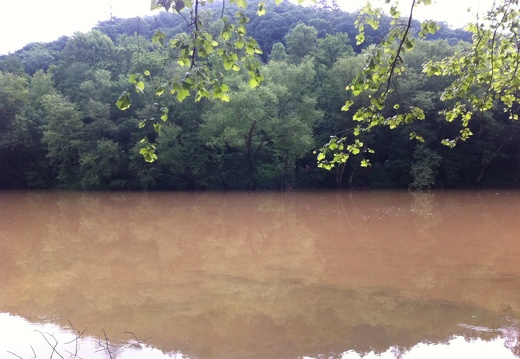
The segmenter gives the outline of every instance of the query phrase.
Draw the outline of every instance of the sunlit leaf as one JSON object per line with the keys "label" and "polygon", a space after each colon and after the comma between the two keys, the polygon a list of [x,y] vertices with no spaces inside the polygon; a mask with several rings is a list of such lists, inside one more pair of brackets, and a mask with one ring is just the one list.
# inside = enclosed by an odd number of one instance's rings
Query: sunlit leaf
{"label": "sunlit leaf", "polygon": [[175,0],[175,9],[178,13],[179,12],[185,7],[184,1],[182,0]]}
{"label": "sunlit leaf", "polygon": [[124,91],[120,97],[118,99],[116,103],[116,105],[120,110],[124,110],[128,109],[131,105],[131,102],[130,97],[128,91]]}

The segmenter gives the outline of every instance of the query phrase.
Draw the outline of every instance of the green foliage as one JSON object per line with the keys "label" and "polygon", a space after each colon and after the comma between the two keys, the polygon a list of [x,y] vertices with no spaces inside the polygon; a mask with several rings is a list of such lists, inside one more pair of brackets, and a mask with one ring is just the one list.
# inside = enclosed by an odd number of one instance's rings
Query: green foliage
{"label": "green foliage", "polygon": [[57,180],[64,185],[68,185],[78,183],[80,179],[79,167],[78,164],[81,152],[84,150],[84,142],[82,141],[84,133],[84,125],[81,120],[82,114],[77,110],[76,106],[61,95],[57,94],[50,94],[44,96],[42,100],[43,108],[43,112],[46,119],[46,124],[44,128],[42,140],[43,144],[47,147],[48,157],[51,163],[58,167]]}
{"label": "green foliage", "polygon": [[315,51],[318,44],[318,32],[314,27],[299,23],[292,29],[288,33],[285,38],[286,43],[287,47],[287,53],[290,57],[292,61],[296,63],[301,61],[306,56],[311,54]]}
{"label": "green foliage", "polygon": [[[163,89],[168,87],[171,94],[180,102],[193,93],[197,102],[206,97],[228,101],[228,88],[221,75],[215,76],[211,68],[209,58],[212,53],[217,53],[222,60],[225,71],[237,71],[242,68],[248,71],[250,87],[255,87],[264,79],[259,70],[259,63],[255,55],[263,53],[255,40],[247,36],[246,25],[250,18],[240,11],[236,12],[234,21],[227,17],[222,17],[222,27],[219,34],[215,37],[207,31],[199,7],[204,4],[200,1],[176,0],[168,1],[158,0],[152,2],[152,9],[161,8],[179,13],[183,13],[191,18],[190,36],[183,38],[174,38],[167,45],[165,42],[166,36],[165,32],[157,31],[152,38],[152,42],[164,48],[168,48],[171,54],[176,54],[171,59],[176,61],[179,66],[186,68],[182,75],[173,78],[161,84],[156,93],[162,93]],[[117,102],[119,109],[127,109],[131,104],[126,91]],[[139,90],[144,91],[144,83],[140,81],[135,82],[135,75],[131,75],[130,82]],[[244,0],[232,0],[230,4],[235,4],[240,8],[246,8],[248,3]],[[263,13],[264,5],[260,4],[259,13]]]}
{"label": "green foliage", "polygon": [[329,142],[322,146],[319,150],[314,152],[317,154],[318,167],[328,170],[332,170],[335,166],[345,164],[350,157],[359,155],[361,156],[360,163],[361,167],[366,167],[370,166],[370,160],[364,157],[364,153],[373,153],[373,150],[369,148],[365,148],[364,143],[357,139],[355,139],[352,143],[348,144],[346,137],[339,138],[335,136],[331,136]]}
{"label": "green foliage", "polygon": [[[299,65],[291,65],[279,62],[272,62],[264,70],[266,76],[265,85],[255,90],[242,86],[231,94],[229,103],[213,103],[203,115],[204,122],[201,127],[201,139],[207,147],[226,187],[231,188],[259,188],[259,177],[263,178],[262,183],[278,183],[282,187],[286,187],[292,181],[296,160],[312,148],[314,144],[312,137],[312,127],[321,114],[314,109],[316,102],[310,95],[315,73],[312,68],[312,63],[307,61]],[[279,165],[270,166],[271,162]],[[244,173],[237,177],[237,173]],[[267,178],[268,172],[272,176]]]}
{"label": "green foliage", "polygon": [[106,35],[96,30],[86,33],[76,33],[67,44],[62,53],[62,58],[65,63],[81,62],[90,65],[88,66],[104,67],[107,61],[113,57],[114,50],[114,45],[111,39]]}
{"label": "green foliage", "polygon": [[[115,20],[98,26],[99,30],[49,44],[33,44],[12,55],[0,58],[0,161],[0,187],[161,188],[263,188],[324,187],[342,184],[423,188],[438,186],[511,185],[520,174],[517,109],[516,51],[511,41],[517,30],[513,25],[516,5],[495,10],[486,23],[471,28],[475,43],[459,43],[453,39],[467,38],[467,34],[452,32],[431,22],[420,24],[400,18],[395,8],[391,19],[368,7],[361,15],[356,34],[352,15],[327,7],[301,8],[287,2],[275,7],[274,1],[226,3],[222,17],[222,4],[208,2],[196,12],[196,2],[172,1],[159,3],[170,8],[171,13],[161,12],[152,19]],[[181,19],[198,20],[190,27]],[[259,54],[260,43],[267,52]]]}
{"label": "green foliage", "polygon": [[[472,48],[439,61],[431,60],[424,65],[424,72],[429,76],[445,76],[455,79],[442,92],[441,100],[450,102],[449,108],[442,111],[448,122],[459,121],[462,126],[457,137],[450,139],[442,139],[443,144],[453,148],[459,140],[466,141],[473,133],[469,125],[476,111],[488,111],[498,104],[508,113],[511,120],[518,120],[518,115],[514,110],[517,103],[517,90],[519,86],[517,72],[520,63],[519,58],[517,41],[519,33],[517,20],[520,13],[517,1],[503,0],[500,5],[488,12],[482,23],[469,25],[467,29],[473,33],[473,43]],[[419,1],[412,4],[410,16],[406,25],[394,27],[380,45],[372,50],[364,70],[347,88],[355,97],[365,91],[370,97],[370,104],[357,110],[353,118],[361,123],[356,132],[368,131],[377,126],[387,126],[394,128],[426,118],[421,107],[410,107],[408,112],[387,116],[389,105],[399,111],[401,104],[389,102],[389,96],[393,91],[392,82],[406,70],[402,63],[402,57],[414,48],[416,42],[410,32],[412,15],[415,6],[421,3],[428,5],[429,2]],[[376,29],[379,23],[380,12],[368,5],[361,11],[361,17],[357,24],[359,30],[358,43],[364,42],[365,23]],[[424,37],[428,34],[434,34],[441,27],[430,21],[422,24],[418,37]],[[393,6],[390,11],[393,18],[392,24],[398,25],[400,21],[400,13]],[[353,102],[348,100],[343,110],[348,111]],[[415,132],[411,132],[410,138],[421,139]]]}
{"label": "green foliage", "polygon": [[28,93],[28,83],[26,78],[14,74],[8,73],[5,74],[0,71],[0,124],[5,124],[9,119],[14,118],[19,109],[23,104]]}
{"label": "green foliage", "polygon": [[339,32],[333,35],[328,34],[323,38],[318,40],[318,44],[316,52],[316,56],[319,62],[323,63],[329,67],[333,65],[339,58],[344,57],[353,56],[354,52],[352,46],[350,46],[350,40],[348,34]]}
{"label": "green foliage", "polygon": [[94,148],[81,156],[79,163],[80,165],[81,179],[80,183],[82,188],[100,188],[111,182],[116,177],[118,170],[119,172],[122,160],[121,156],[122,152],[117,143],[107,139],[97,140]]}
{"label": "green foliage", "polygon": [[269,61],[286,61],[287,59],[287,55],[285,47],[281,42],[278,42],[273,45],[271,52],[269,56]]}
{"label": "green foliage", "polygon": [[139,152],[143,157],[145,161],[151,163],[157,160],[157,156],[155,152],[156,148],[155,144],[151,144],[145,139],[144,139],[140,141],[142,145],[139,151]]}
{"label": "green foliage", "polygon": [[518,24],[518,19],[520,12],[517,1],[504,0],[501,4],[488,12],[481,23],[471,24],[466,29],[473,34],[473,42],[471,48],[441,61],[431,61],[425,64],[424,72],[429,76],[447,76],[455,79],[442,93],[441,99],[450,103],[449,107],[442,112],[449,123],[455,120],[460,122],[461,128],[457,137],[443,140],[446,145],[452,147],[460,140],[465,141],[473,134],[469,125],[476,112],[482,112],[489,111],[498,106],[502,108],[508,115],[510,120],[518,121],[517,108],[519,104],[518,93],[520,82],[518,75],[518,69],[520,65],[520,55],[518,51],[518,38],[520,31]]}
{"label": "green foliage", "polygon": [[414,161],[412,164],[410,172],[413,180],[410,185],[410,188],[417,189],[428,189],[434,186],[440,164],[442,157],[432,150],[421,144],[416,147],[413,157]]}

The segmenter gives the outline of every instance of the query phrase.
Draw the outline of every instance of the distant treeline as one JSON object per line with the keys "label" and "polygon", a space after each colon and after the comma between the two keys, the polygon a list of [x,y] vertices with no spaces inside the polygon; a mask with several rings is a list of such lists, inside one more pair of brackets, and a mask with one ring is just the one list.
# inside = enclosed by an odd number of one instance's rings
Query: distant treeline
{"label": "distant treeline", "polygon": [[[226,73],[230,102],[204,99],[197,103],[190,96],[181,103],[166,94],[158,99],[155,92],[132,96],[132,107],[124,112],[115,106],[118,96],[129,87],[128,76],[134,73],[151,73],[143,80],[149,88],[185,70],[177,64],[168,49],[151,43],[155,30],[165,32],[167,39],[187,37],[188,26],[181,16],[165,12],[145,18],[118,19],[102,22],[93,30],[49,43],[32,43],[12,54],[0,57],[0,185],[4,188],[225,189],[264,189],[319,188],[339,186],[362,186],[382,188],[418,187],[517,186],[520,178],[519,124],[510,121],[500,108],[473,118],[471,128],[475,136],[451,149],[440,144],[442,139],[456,136],[458,128],[444,120],[440,113],[445,107],[439,98],[447,79],[420,77],[423,62],[430,59],[439,59],[464,49],[471,37],[464,30],[445,27],[425,40],[418,40],[414,50],[404,57],[405,74],[396,78],[393,96],[403,106],[419,106],[426,110],[426,120],[397,129],[379,128],[360,136],[376,153],[361,153],[331,172],[316,168],[316,155],[312,152],[327,142],[331,135],[350,135],[355,127],[351,112],[340,111],[346,100],[354,100],[353,110],[367,98],[351,98],[345,87],[364,65],[371,45],[384,37],[391,20],[384,17],[378,30],[369,30],[362,48],[355,43],[357,15],[329,7],[305,8],[286,2],[276,6],[270,1],[266,16],[259,17],[251,6],[248,34],[257,40],[263,50],[261,57],[264,83],[252,90],[247,84],[247,75],[240,72],[226,72],[218,56],[211,57],[213,70]],[[219,34],[222,8],[206,7],[202,15],[210,33]],[[158,161],[146,163],[140,153],[144,136],[155,143]],[[160,107],[167,109],[169,119],[157,135],[152,125],[140,126],[143,119],[160,118]],[[427,142],[421,144],[408,140],[411,129],[423,136]],[[371,159],[372,167],[358,167],[363,158]],[[414,32],[421,27],[415,22]],[[234,8],[225,11],[232,15]]]}

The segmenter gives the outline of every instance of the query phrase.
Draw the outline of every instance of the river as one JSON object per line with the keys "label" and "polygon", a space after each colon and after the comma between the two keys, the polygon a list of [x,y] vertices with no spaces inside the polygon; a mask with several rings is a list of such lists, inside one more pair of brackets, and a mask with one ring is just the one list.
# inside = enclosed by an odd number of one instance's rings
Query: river
{"label": "river", "polygon": [[0,193],[0,358],[173,358],[197,359],[396,358],[449,358],[472,357],[520,358],[520,191],[415,191],[346,191],[270,193],[220,192],[140,192],[8,191]]}

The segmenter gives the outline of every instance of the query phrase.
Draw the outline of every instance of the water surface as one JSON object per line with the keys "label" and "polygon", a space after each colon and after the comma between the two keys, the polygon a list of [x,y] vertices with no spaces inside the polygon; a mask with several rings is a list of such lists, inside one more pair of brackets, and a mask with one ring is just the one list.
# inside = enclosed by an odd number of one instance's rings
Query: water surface
{"label": "water surface", "polygon": [[257,193],[166,193],[0,192],[0,357],[50,357],[53,347],[62,354],[93,358],[289,358],[416,358],[433,357],[456,358],[488,353],[493,358],[520,358],[520,192],[450,192],[412,193],[404,191],[375,192]]}

